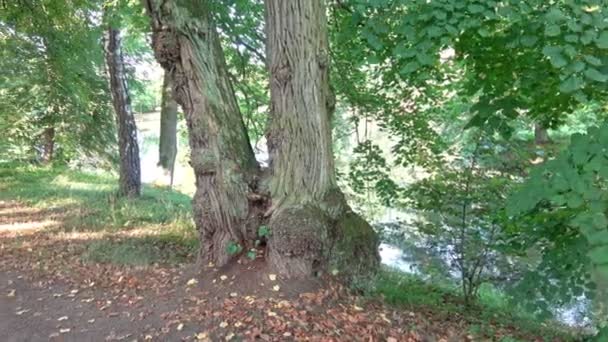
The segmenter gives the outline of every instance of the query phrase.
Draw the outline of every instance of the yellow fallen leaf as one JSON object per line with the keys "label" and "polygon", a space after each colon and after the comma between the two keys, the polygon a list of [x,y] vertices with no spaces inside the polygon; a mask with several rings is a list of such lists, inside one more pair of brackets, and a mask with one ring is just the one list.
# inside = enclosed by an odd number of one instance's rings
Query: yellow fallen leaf
{"label": "yellow fallen leaf", "polygon": [[276,281],[277,277],[276,274],[269,274],[269,279],[272,281]]}
{"label": "yellow fallen leaf", "polygon": [[228,341],[229,341],[235,336],[234,333],[228,333],[230,334],[226,335],[225,340]]}
{"label": "yellow fallen leaf", "polygon": [[186,284],[188,286],[193,286],[197,284],[198,284],[198,280],[197,280],[194,278],[190,279]]}
{"label": "yellow fallen leaf", "polygon": [[196,337],[197,340],[209,340],[208,333],[206,332],[201,332],[197,334]]}
{"label": "yellow fallen leaf", "polygon": [[226,280],[229,278],[225,275],[221,275],[220,278],[222,281]]}
{"label": "yellow fallen leaf", "polygon": [[268,316],[272,317],[276,317],[277,315],[275,312],[271,311],[269,311],[268,314]]}
{"label": "yellow fallen leaf", "polygon": [[280,286],[279,285],[275,285],[274,287],[273,285],[273,291],[278,292],[280,290]]}
{"label": "yellow fallen leaf", "polygon": [[225,322],[221,322],[219,326],[222,328],[224,328],[228,327],[228,323],[224,321]]}

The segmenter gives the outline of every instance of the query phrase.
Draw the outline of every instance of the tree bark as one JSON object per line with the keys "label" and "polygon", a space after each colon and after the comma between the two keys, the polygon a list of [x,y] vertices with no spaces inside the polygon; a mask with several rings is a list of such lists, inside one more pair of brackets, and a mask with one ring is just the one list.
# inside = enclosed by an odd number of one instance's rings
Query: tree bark
{"label": "tree bark", "polygon": [[547,130],[542,124],[536,123],[534,125],[534,132],[535,144],[538,145],[543,145],[548,143],[551,141],[548,134]]}
{"label": "tree bark", "polygon": [[55,145],[55,128],[51,126],[44,129],[42,134],[43,146],[43,151],[42,155],[41,160],[43,164],[48,164],[53,161]]}
{"label": "tree bark", "polygon": [[177,116],[178,104],[174,99],[172,93],[172,84],[170,75],[165,73],[163,82],[160,130],[159,149],[159,160],[158,165],[162,167],[166,173],[170,174],[170,186],[173,186],[173,178],[175,161],[177,153]]}
{"label": "tree bark", "polygon": [[[194,219],[200,234],[201,244],[199,262],[221,266],[226,264],[236,255],[230,255],[229,249],[246,251],[255,239],[265,205],[262,196],[257,195],[260,169],[254,156],[229,78],[226,64],[218,35],[210,14],[208,0],[144,0],[150,16],[153,34],[152,43],[156,58],[172,79],[175,98],[184,111],[189,132],[189,142],[191,150],[190,162],[194,170],[197,188],[193,200]],[[228,248],[237,245],[242,248]]]}
{"label": "tree bark", "polygon": [[139,196],[141,192],[141,176],[139,154],[136,125],[131,106],[125,74],[124,61],[121,49],[120,31],[110,26],[106,31],[105,40],[105,55],[108,68],[113,105],[115,110],[118,129],[119,153],[120,157],[119,174],[119,194],[124,196],[133,197]]}
{"label": "tree bark", "polygon": [[379,263],[377,236],[369,224],[350,209],[336,182],[331,133],[331,117],[334,107],[334,98],[329,85],[329,53],[325,1],[321,0],[265,0],[266,17],[267,53],[269,62],[271,103],[269,129],[267,136],[270,158],[271,177],[270,188],[272,199],[272,216],[269,223],[271,234],[269,241],[269,262],[277,272],[290,277],[306,277],[321,271],[337,271],[348,278],[365,274],[375,269]]}

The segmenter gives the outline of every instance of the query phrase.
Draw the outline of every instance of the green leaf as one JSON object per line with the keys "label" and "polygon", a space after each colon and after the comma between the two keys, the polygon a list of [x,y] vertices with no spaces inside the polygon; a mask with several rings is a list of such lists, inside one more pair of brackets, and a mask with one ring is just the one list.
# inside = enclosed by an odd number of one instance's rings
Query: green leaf
{"label": "green leaf", "polygon": [[482,13],[485,9],[484,7],[478,4],[471,4],[466,8],[468,9],[470,13],[475,14]]}
{"label": "green leaf", "polygon": [[572,194],[568,196],[567,200],[567,204],[569,208],[575,209],[580,207],[584,204],[584,200],[583,199],[580,195],[576,194]]}
{"label": "green leaf", "polygon": [[554,24],[549,24],[551,25],[547,25],[545,29],[545,35],[549,37],[555,37],[560,35],[561,31],[560,27],[559,26]]}
{"label": "green leaf", "polygon": [[594,264],[604,264],[608,263],[608,245],[602,245],[604,246],[599,246],[592,249],[591,250],[588,255],[591,260]]}
{"label": "green leaf", "polygon": [[584,84],[584,82],[581,77],[574,75],[572,75],[560,84],[559,89],[564,93],[571,93],[577,90],[582,88]]}
{"label": "green leaf", "polygon": [[608,76],[604,74],[593,68],[587,68],[584,73],[587,78],[598,82],[605,82],[608,80]]}
{"label": "green leaf", "polygon": [[535,45],[538,40],[539,39],[535,36],[531,35],[525,35],[520,38],[520,40],[521,44],[525,47],[531,47]]}
{"label": "green leaf", "polygon": [[270,236],[270,231],[268,227],[269,226],[263,225],[258,228],[258,236],[261,237],[266,237]]}
{"label": "green leaf", "polygon": [[608,31],[603,31],[596,40],[596,45],[601,49],[608,49]]}
{"label": "green leaf", "polygon": [[232,242],[229,242],[226,248],[226,252],[231,256],[235,255],[241,252],[243,248],[241,245],[235,242],[231,241]]}
{"label": "green leaf", "polygon": [[602,64],[601,60],[594,56],[589,55],[585,55],[584,58],[586,62],[594,66],[601,66]]}
{"label": "green leaf", "polygon": [[550,61],[553,66],[557,68],[561,68],[567,65],[568,63],[562,53],[563,49],[561,47],[553,46],[545,46],[542,51],[545,56],[549,57]]}

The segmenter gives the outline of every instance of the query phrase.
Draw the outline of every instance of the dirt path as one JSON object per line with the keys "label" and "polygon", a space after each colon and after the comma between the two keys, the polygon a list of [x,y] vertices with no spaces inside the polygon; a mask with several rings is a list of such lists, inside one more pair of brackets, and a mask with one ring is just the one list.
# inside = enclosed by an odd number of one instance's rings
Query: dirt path
{"label": "dirt path", "polygon": [[92,341],[132,340],[137,336],[145,333],[146,327],[159,323],[160,319],[155,315],[149,315],[145,320],[134,322],[129,311],[119,312],[101,311],[97,306],[92,297],[88,297],[93,291],[79,291],[60,286],[47,284],[43,282],[33,285],[24,280],[22,275],[12,272],[0,272],[0,337],[0,341],[14,342],[19,341]]}
{"label": "dirt path", "polygon": [[85,231],[67,231],[61,229],[64,212],[43,211],[11,201],[0,202],[0,341],[295,341],[438,341],[445,342],[470,340],[464,320],[456,314],[449,317],[438,317],[429,312],[412,312],[353,296],[336,284],[327,283],[322,287],[302,281],[288,281],[268,272],[262,261],[237,263],[226,269],[206,268],[202,270],[194,265],[163,266],[157,264],[141,267],[85,262],[82,257],[89,244],[100,239],[120,240],[122,231],[107,235]]}

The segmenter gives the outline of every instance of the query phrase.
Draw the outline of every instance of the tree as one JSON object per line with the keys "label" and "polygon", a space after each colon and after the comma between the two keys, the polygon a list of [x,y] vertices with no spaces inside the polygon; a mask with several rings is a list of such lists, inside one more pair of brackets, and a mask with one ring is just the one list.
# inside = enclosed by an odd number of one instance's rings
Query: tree
{"label": "tree", "polygon": [[124,61],[121,49],[120,31],[108,23],[108,26],[105,37],[105,53],[113,104],[116,115],[116,119],[118,127],[119,157],[120,155],[119,176],[119,193],[124,196],[133,197],[139,196],[141,192],[141,175],[136,125],[133,113],[131,107],[131,103],[126,82]]}
{"label": "tree", "polygon": [[265,4],[266,10],[266,33],[270,75],[271,107],[270,122],[267,138],[269,148],[271,173],[270,188],[273,202],[272,206],[273,214],[269,224],[271,232],[269,262],[282,273],[297,276],[307,275],[323,269],[358,272],[375,267],[378,262],[377,237],[367,222],[351,211],[336,183],[331,133],[331,118],[335,105],[335,98],[329,83],[329,72],[330,64],[325,2],[321,0],[295,0],[291,1],[267,0]]}
{"label": "tree", "polygon": [[97,163],[111,160],[114,156],[114,124],[107,89],[107,82],[102,71],[104,61],[103,52],[99,47],[101,32],[92,20],[99,11],[99,3],[80,0],[67,2],[43,0],[31,0],[22,2],[6,2],[0,12],[0,67],[3,71],[0,76],[0,129],[3,133],[0,139],[0,153],[10,158],[65,163],[80,157],[96,157],[86,159]]}
{"label": "tree", "polygon": [[325,270],[344,272],[348,276],[373,270],[379,261],[377,250],[378,239],[372,229],[362,218],[351,211],[336,184],[331,141],[331,116],[333,101],[328,81],[329,60],[324,2],[320,0],[291,2],[266,1],[267,33],[269,43],[271,84],[271,122],[267,136],[271,158],[270,174],[261,170],[254,156],[228,74],[221,45],[207,0],[167,1],[147,0],[146,6],[152,19],[153,42],[156,58],[173,79],[176,98],[184,110],[188,124],[192,166],[196,175],[197,189],[193,202],[195,220],[201,236],[200,260],[218,265],[227,264],[231,258],[228,251],[237,252],[253,246],[258,228],[267,222],[270,230],[268,259],[270,264],[277,272],[291,277],[309,276]]}
{"label": "tree", "polygon": [[203,0],[181,1],[167,1],[147,0],[145,4],[152,21],[152,46],[158,61],[172,78],[175,98],[184,111],[188,127],[191,152],[190,161],[196,177],[196,192],[193,199],[194,220],[199,231],[201,242],[199,262],[221,266],[227,264],[233,256],[228,251],[236,251],[253,246],[265,207],[263,197],[257,194],[259,185],[260,169],[255,159],[230,81],[219,38],[212,20],[208,2]]}
{"label": "tree", "polygon": [[166,72],[163,80],[160,133],[159,146],[159,160],[158,165],[162,167],[165,171],[165,172],[170,174],[170,186],[174,185],[173,184],[174,168],[177,151],[177,113],[178,107],[177,102],[173,99],[171,78]]}

